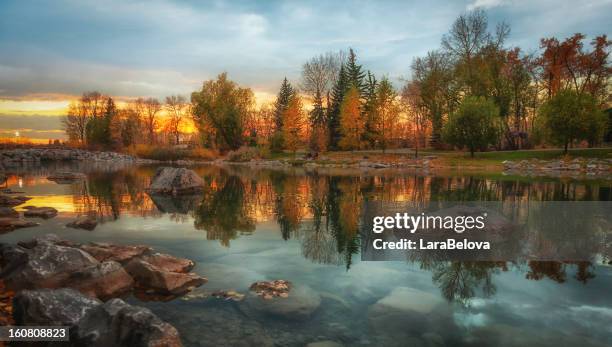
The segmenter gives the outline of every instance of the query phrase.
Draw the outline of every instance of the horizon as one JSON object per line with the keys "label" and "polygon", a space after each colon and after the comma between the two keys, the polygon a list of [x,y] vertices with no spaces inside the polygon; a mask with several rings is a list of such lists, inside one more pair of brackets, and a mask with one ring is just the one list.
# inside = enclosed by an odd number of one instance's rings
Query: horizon
{"label": "horizon", "polygon": [[373,5],[366,2],[335,2],[331,4],[316,4],[312,2],[273,2],[259,3],[218,1],[204,4],[182,1],[122,2],[107,3],[62,1],[44,6],[14,1],[3,2],[0,6],[5,18],[0,25],[0,138],[12,137],[16,133],[33,140],[65,139],[60,121],[69,102],[87,91],[96,90],[124,101],[138,97],[162,98],[167,95],[180,94],[186,96],[201,87],[202,83],[226,71],[232,80],[253,90],[259,104],[273,101],[285,75],[293,85],[299,85],[301,66],[311,57],[331,51],[354,49],[361,64],[378,77],[387,76],[397,87],[402,80],[410,77],[410,65],[413,59],[439,47],[441,38],[460,14],[478,8],[487,11],[490,29],[505,20],[512,29],[506,47],[520,46],[526,53],[537,52],[541,38],[554,36],[563,39],[577,32],[585,33],[588,42],[597,35],[607,34],[606,15],[612,8],[612,0],[596,0],[577,6],[568,1],[559,4],[548,0],[535,2],[492,0],[469,0],[448,4],[438,1],[429,4],[387,1]]}

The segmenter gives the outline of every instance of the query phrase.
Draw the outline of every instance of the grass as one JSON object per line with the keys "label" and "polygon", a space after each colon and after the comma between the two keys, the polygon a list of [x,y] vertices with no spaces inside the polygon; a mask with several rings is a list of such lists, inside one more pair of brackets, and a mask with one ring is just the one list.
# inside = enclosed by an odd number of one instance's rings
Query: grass
{"label": "grass", "polygon": [[193,160],[208,161],[213,160],[218,156],[215,152],[209,149],[202,148],[184,149],[178,149],[171,147],[154,146],[144,145],[138,145],[134,148],[129,150],[129,153],[140,158],[164,161],[189,160]]}

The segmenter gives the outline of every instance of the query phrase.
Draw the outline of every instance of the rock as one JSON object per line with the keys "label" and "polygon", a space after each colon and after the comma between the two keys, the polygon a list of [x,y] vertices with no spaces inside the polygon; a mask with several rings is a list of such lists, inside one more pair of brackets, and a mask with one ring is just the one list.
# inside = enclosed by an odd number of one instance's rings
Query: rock
{"label": "rock", "polygon": [[4,250],[3,257],[9,261],[0,274],[0,279],[4,280],[7,287],[15,291],[24,289],[47,288],[57,288],[67,286],[70,275],[75,272],[97,265],[98,261],[88,254],[79,249],[58,245],[48,241],[38,239],[30,249],[22,246],[12,246]]}
{"label": "rock", "polygon": [[21,228],[31,227],[39,225],[38,223],[16,218],[9,218],[1,217],[0,220],[0,232],[6,232]]}
{"label": "rock", "polygon": [[130,261],[125,267],[126,271],[132,276],[140,288],[162,294],[181,295],[207,282],[207,279],[199,276],[193,273],[185,273],[166,271],[155,266],[141,259],[136,258]]}
{"label": "rock", "polygon": [[153,253],[151,254],[145,254],[140,257],[140,259],[152,265],[160,270],[171,272],[185,273],[191,270],[195,265],[193,261],[188,259],[176,257],[167,254],[157,253]]}
{"label": "rock", "polygon": [[237,301],[241,301],[244,299],[245,295],[232,290],[228,290],[230,291],[216,291],[211,294],[211,296],[220,299]]}
{"label": "rock", "polygon": [[13,316],[17,325],[29,325],[50,326],[54,325],[71,326],[75,324],[80,320],[93,308],[101,304],[99,300],[88,297],[72,289],[64,288],[53,290],[48,289],[32,290],[26,290],[22,291],[15,296],[13,300]]}
{"label": "rock", "polygon": [[100,262],[112,260],[124,264],[134,258],[142,255],[146,252],[152,251],[150,247],[139,245],[135,246],[117,245],[105,243],[92,243],[80,246],[81,249],[91,255]]}
{"label": "rock", "polygon": [[97,347],[112,346],[163,346],[170,347],[182,345],[178,332],[173,326],[161,320],[148,309],[130,305],[119,299],[112,299],[105,303],[97,306],[87,312],[71,331],[71,341],[77,345]]}
{"label": "rock", "polygon": [[287,297],[273,297],[266,299],[252,292],[247,295],[245,299],[240,304],[240,309],[248,316],[265,319],[266,315],[286,320],[302,321],[310,318],[320,305],[321,301],[320,295],[308,286],[294,286]]}
{"label": "rock", "polygon": [[67,281],[67,285],[78,290],[82,293],[91,297],[95,297],[104,300],[122,295],[132,289],[134,282],[132,278],[123,268],[118,262],[112,261],[107,261],[82,270],[77,271],[71,274]]}
{"label": "rock", "polygon": [[47,177],[47,180],[53,181],[59,184],[67,184],[72,183],[79,180],[83,180],[86,179],[86,175],[82,173],[66,172],[58,172],[56,173],[51,175]]}
{"label": "rock", "polygon": [[334,341],[328,340],[323,340],[325,341],[320,341],[308,343],[306,346],[307,347],[343,347],[344,345],[340,343]]}
{"label": "rock", "polygon": [[55,208],[49,207],[39,207],[27,206],[23,208],[27,210],[25,211],[24,212],[24,216],[27,217],[37,217],[41,218],[46,219],[52,218],[56,216],[58,212]]}
{"label": "rock", "polygon": [[19,217],[19,213],[17,211],[10,207],[0,207],[0,217],[4,218],[5,217],[15,218]]}
{"label": "rock", "polygon": [[204,183],[200,176],[192,170],[184,168],[163,167],[158,169],[152,180],[149,192],[153,194],[182,194],[198,192],[202,191]]}
{"label": "rock", "polygon": [[380,169],[384,168],[388,168],[389,166],[389,165],[381,163],[374,163],[370,166],[373,168]]}
{"label": "rock", "polygon": [[95,217],[87,216],[81,216],[75,220],[65,225],[68,227],[82,229],[89,230],[94,230],[98,223]]}
{"label": "rock", "polygon": [[290,282],[285,280],[275,280],[273,281],[264,281],[256,282],[251,285],[249,289],[254,292],[258,295],[265,299],[270,299],[274,297],[281,297],[285,298],[289,296],[289,292],[292,286]]}
{"label": "rock", "polygon": [[19,196],[14,196],[0,195],[0,206],[5,206],[3,207],[10,206],[16,206],[21,204],[31,199],[29,197]]}

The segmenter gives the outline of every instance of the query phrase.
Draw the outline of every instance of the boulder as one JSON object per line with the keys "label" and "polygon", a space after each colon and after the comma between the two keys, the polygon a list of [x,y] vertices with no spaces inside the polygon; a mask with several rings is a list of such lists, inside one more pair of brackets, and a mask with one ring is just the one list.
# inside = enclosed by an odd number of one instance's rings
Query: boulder
{"label": "boulder", "polygon": [[201,177],[192,170],[184,168],[162,167],[157,170],[153,178],[149,191],[152,194],[185,194],[194,193],[202,191],[204,183]]}
{"label": "boulder", "polygon": [[157,253],[146,253],[140,257],[140,259],[152,265],[158,269],[165,271],[172,272],[185,273],[191,270],[196,264],[191,260],[184,258],[175,257],[167,254]]}
{"label": "boulder", "polygon": [[0,217],[0,232],[6,232],[21,228],[31,227],[39,225],[38,223],[33,222],[17,218],[10,218]]}
{"label": "boulder", "polygon": [[81,229],[90,230],[90,231],[94,229],[97,225],[97,220],[95,217],[87,216],[82,216],[67,224],[66,225],[67,227]]}
{"label": "boulder", "polygon": [[136,257],[125,266],[126,271],[133,277],[139,287],[148,291],[163,294],[181,295],[207,282],[207,279],[199,276],[193,273],[184,273],[168,271],[165,270]]}
{"label": "boulder", "polygon": [[51,326],[57,325],[68,326],[72,326],[81,320],[88,311],[101,304],[99,300],[88,297],[72,289],[64,288],[52,290],[48,289],[32,290],[26,290],[22,291],[15,296],[13,300],[13,315],[16,325],[28,325]]}
{"label": "boulder", "polygon": [[46,219],[52,218],[56,216],[58,212],[55,208],[49,207],[39,207],[27,206],[23,208],[27,210],[24,211],[24,216],[27,217],[36,217]]}
{"label": "boulder", "polygon": [[117,261],[106,261],[75,272],[71,274],[67,281],[67,286],[78,290],[82,293],[86,295],[104,300],[119,296],[131,290],[134,282],[132,278]]}
{"label": "boulder", "polygon": [[68,172],[57,172],[47,177],[47,180],[53,181],[59,184],[69,184],[74,182],[77,181],[86,179],[86,175],[82,173]]}
{"label": "boulder", "polygon": [[152,250],[150,247],[139,245],[134,246],[122,245],[117,245],[105,243],[90,243],[79,247],[100,262],[112,260],[123,264],[128,262],[132,259]]}
{"label": "boulder", "polygon": [[19,217],[19,213],[11,207],[0,207],[0,217],[4,218],[5,217],[15,218]]}
{"label": "boulder", "polygon": [[119,299],[112,299],[105,303],[97,306],[87,312],[71,331],[71,341],[77,345],[96,347],[115,346],[163,346],[170,347],[182,345],[178,332],[173,326],[161,320],[148,309],[130,305]]}
{"label": "boulder", "polygon": [[0,195],[0,206],[5,206],[3,207],[10,206],[16,206],[21,204],[31,199],[29,197],[21,196],[16,196]]}
{"label": "boulder", "polygon": [[66,286],[72,273],[97,265],[98,261],[94,258],[80,249],[58,245],[46,240],[36,240],[31,248],[20,246],[9,246],[3,252],[3,258],[7,260],[7,264],[0,275],[0,279],[4,280],[7,287],[15,291],[24,289],[45,288],[57,288]]}
{"label": "boulder", "polygon": [[299,285],[292,287],[287,297],[281,296],[274,296],[264,300],[264,297],[251,291],[240,304],[240,309],[248,316],[255,318],[264,320],[268,317],[280,318],[284,320],[301,321],[308,320],[321,304],[321,298],[319,294],[308,286]]}

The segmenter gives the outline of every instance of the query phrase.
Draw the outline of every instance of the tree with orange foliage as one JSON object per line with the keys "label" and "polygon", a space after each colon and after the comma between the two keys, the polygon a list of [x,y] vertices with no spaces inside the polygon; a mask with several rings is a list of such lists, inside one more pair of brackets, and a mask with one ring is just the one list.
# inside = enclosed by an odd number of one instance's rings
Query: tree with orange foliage
{"label": "tree with orange foliage", "polygon": [[360,148],[362,136],[365,130],[365,123],[361,116],[360,107],[360,94],[357,88],[353,86],[347,92],[341,105],[340,120],[340,131],[342,135],[339,144],[341,148],[353,150]]}
{"label": "tree with orange foliage", "polygon": [[288,105],[282,116],[283,124],[282,131],[284,140],[285,148],[293,152],[294,156],[300,143],[300,137],[304,122],[305,117],[301,98],[299,95],[295,94],[291,96]]}

